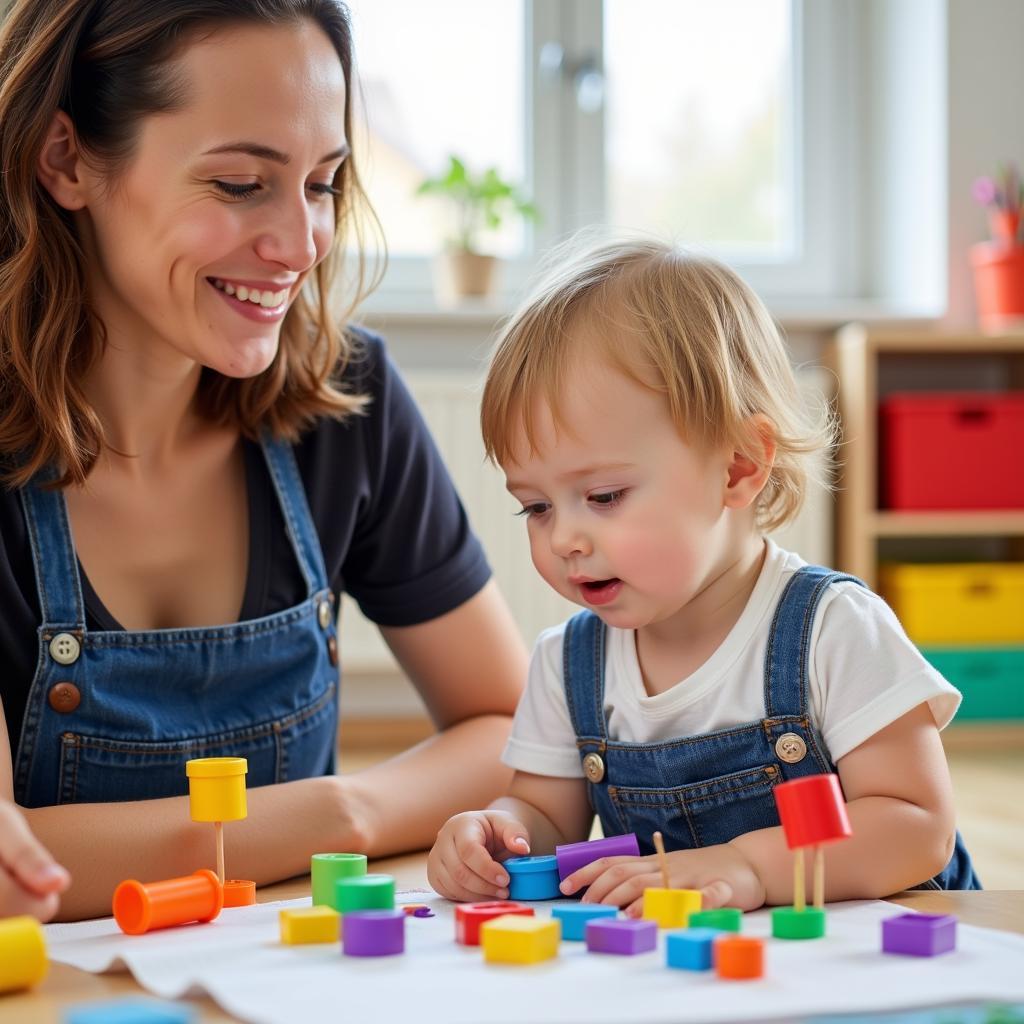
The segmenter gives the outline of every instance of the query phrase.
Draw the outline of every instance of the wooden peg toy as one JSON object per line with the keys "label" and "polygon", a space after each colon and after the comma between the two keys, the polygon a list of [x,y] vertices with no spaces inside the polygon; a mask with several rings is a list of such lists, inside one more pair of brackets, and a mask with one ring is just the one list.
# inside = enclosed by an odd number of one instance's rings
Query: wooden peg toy
{"label": "wooden peg toy", "polygon": [[[824,844],[850,837],[852,831],[838,777],[832,772],[792,780],[775,787],[774,796],[788,847],[795,851],[794,868],[794,906],[776,908],[772,914],[773,935],[778,938],[800,939],[822,937],[825,932],[824,892],[825,888]],[[813,884],[813,908],[806,907],[804,851],[808,846],[814,850]]]}
{"label": "wooden peg toy", "polygon": [[642,919],[654,921],[660,928],[679,928],[687,926],[690,915],[700,911],[702,906],[702,895],[698,890],[676,889],[671,888],[666,854],[661,833],[658,831],[653,834],[653,843],[657,853],[663,886],[645,888],[643,895]]}
{"label": "wooden peg toy", "polygon": [[43,929],[39,922],[33,917],[25,915],[0,920],[0,993],[10,992],[34,986],[44,978],[48,970],[47,951]]}
{"label": "wooden peg toy", "polygon": [[232,757],[197,758],[186,762],[186,773],[189,784],[190,811],[193,821],[214,823],[216,848],[216,872],[218,880],[223,887],[225,881],[223,831],[223,822],[244,819],[247,815],[245,781],[247,762],[245,758]]}

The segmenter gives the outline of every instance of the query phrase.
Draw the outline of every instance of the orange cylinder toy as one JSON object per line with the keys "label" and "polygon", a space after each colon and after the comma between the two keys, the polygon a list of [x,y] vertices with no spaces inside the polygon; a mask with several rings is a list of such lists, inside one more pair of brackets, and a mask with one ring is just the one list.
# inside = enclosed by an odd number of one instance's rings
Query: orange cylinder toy
{"label": "orange cylinder toy", "polygon": [[153,930],[196,922],[207,922],[217,918],[223,907],[223,890],[214,872],[203,869],[188,876],[144,884],[134,880],[126,880],[119,884],[113,895],[113,915],[122,931],[131,935],[140,935]]}

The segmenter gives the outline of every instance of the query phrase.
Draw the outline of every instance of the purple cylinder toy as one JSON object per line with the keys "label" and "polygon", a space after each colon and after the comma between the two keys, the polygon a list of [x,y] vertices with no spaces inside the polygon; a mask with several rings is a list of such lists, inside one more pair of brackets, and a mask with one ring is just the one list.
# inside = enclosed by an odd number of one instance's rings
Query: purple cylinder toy
{"label": "purple cylinder toy", "polygon": [[404,952],[404,929],[406,915],[402,909],[356,911],[344,914],[342,926],[342,948],[345,955],[367,957],[399,954]]}
{"label": "purple cylinder toy", "polygon": [[640,856],[637,838],[634,832],[600,839],[556,846],[555,852],[558,866],[559,881],[563,880],[571,874],[590,863],[603,857],[620,856]]}

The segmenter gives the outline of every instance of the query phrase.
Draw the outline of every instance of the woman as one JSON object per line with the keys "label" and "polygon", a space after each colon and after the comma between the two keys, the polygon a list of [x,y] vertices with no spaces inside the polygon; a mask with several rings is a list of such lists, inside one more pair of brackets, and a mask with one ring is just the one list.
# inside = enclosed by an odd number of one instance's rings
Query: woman
{"label": "woman", "polygon": [[[331,309],[342,237],[358,232],[358,186],[351,160],[351,41],[346,11],[334,0],[19,0],[9,14],[0,43],[0,148],[3,160],[0,269],[0,440],[6,486],[0,499],[0,652],[6,665],[0,690],[13,749],[13,794],[36,834],[72,873],[61,913],[70,918],[108,913],[110,892],[123,877],[167,878],[210,862],[209,829],[189,822],[183,762],[197,756],[244,756],[249,760],[249,816],[225,831],[231,874],[264,883],[304,871],[315,850],[362,850],[373,856],[427,846],[448,814],[496,795],[507,779],[498,757],[525,672],[525,653],[425,428],[376,337],[338,327]],[[352,777],[332,775],[337,715],[336,595],[342,588],[355,596],[414,680],[440,732],[401,758]]]}

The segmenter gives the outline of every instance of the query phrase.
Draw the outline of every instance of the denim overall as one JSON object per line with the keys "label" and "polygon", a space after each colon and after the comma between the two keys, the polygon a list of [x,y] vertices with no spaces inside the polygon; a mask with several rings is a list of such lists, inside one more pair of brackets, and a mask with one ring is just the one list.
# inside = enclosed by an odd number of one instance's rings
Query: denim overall
{"label": "denim overall", "polygon": [[287,528],[288,537],[307,586],[302,604],[261,618],[218,627],[99,632],[87,630],[79,574],[63,492],[40,486],[56,475],[49,469],[21,491],[41,606],[37,667],[28,698],[14,769],[15,799],[27,808],[74,802],[126,801],[187,794],[185,762],[194,757],[240,756],[248,759],[247,785],[253,787],[329,773],[333,770],[337,720],[338,669],[334,606],[320,546],[293,453],[288,444],[264,437],[262,447]]}
{"label": "denim overall", "polygon": [[[704,734],[651,743],[632,743],[608,739],[604,710],[605,626],[591,611],[578,612],[567,624],[563,652],[563,679],[591,804],[607,835],[636,832],[642,853],[653,854],[652,833],[660,829],[668,849],[686,849],[725,843],[746,832],[780,825],[772,789],[781,782],[810,775],[836,771],[810,718],[808,697],[809,641],[819,599],[832,582],[857,579],[816,566],[805,566],[794,574],[782,594],[771,626],[764,672],[764,719]],[[959,834],[948,867],[919,888],[980,888]]]}

